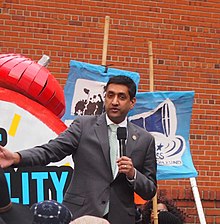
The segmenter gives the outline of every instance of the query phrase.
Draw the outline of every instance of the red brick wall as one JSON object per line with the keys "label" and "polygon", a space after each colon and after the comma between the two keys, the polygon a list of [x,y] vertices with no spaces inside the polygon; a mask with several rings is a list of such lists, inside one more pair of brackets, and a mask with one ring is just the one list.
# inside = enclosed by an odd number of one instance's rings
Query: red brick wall
{"label": "red brick wall", "polygon": [[[208,223],[220,223],[220,124],[220,0],[163,0],[159,1],[135,0],[130,1],[124,0],[82,0],[66,1],[71,3],[66,3],[62,0],[39,1],[21,0],[2,0],[0,4],[0,53],[20,53],[37,61],[44,54],[50,55],[52,61],[48,68],[64,87],[69,69],[69,61],[72,59],[101,65],[102,55],[104,24],[105,16],[110,15],[110,23],[107,64],[112,64],[112,67],[139,72],[141,78],[140,91],[149,91],[149,66],[148,41],[152,41],[154,58],[154,91],[166,90],[173,91],[195,90],[195,98],[191,125],[190,140],[191,150],[195,166],[199,173],[197,182],[206,217]],[[189,216],[186,223],[199,223],[196,209],[189,180],[185,180],[159,181],[159,189],[166,192],[166,194],[178,200],[178,205],[184,207]]]}

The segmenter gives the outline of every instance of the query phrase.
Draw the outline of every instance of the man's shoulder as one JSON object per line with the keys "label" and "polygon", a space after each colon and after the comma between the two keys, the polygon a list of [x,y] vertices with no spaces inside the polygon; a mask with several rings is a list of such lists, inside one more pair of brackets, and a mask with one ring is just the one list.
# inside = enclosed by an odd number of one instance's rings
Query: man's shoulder
{"label": "man's shoulder", "polygon": [[75,120],[92,120],[97,119],[98,116],[99,118],[99,115],[81,115],[80,117],[80,115],[76,117]]}
{"label": "man's shoulder", "polygon": [[104,115],[102,114],[100,115],[87,115],[77,116],[75,119],[76,122],[80,122],[81,124],[81,122],[85,124],[85,123],[89,124],[87,123],[93,123],[99,121],[97,120],[101,120],[104,119]]}

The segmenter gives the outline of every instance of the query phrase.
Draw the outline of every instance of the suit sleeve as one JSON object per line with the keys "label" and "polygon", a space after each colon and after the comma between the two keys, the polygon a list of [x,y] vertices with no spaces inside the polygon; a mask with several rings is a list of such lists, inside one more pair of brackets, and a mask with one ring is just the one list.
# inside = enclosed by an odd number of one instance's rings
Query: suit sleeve
{"label": "suit sleeve", "polygon": [[19,166],[45,165],[49,164],[51,162],[57,162],[61,160],[67,156],[72,154],[74,156],[75,153],[78,147],[79,142],[81,137],[81,124],[80,119],[77,119],[73,121],[73,122],[69,127],[56,138],[52,140],[51,140],[46,144],[40,145],[42,146],[37,146],[33,148],[20,151],[19,152],[22,158],[20,163]]}
{"label": "suit sleeve", "polygon": [[155,150],[155,141],[153,136],[148,133],[147,139],[146,136],[145,137],[145,143],[147,140],[147,142],[145,148],[146,151],[142,167],[141,169],[137,169],[137,174],[136,179],[134,183],[134,191],[145,200],[150,200],[155,194],[157,189],[157,185],[156,174],[157,168]]}

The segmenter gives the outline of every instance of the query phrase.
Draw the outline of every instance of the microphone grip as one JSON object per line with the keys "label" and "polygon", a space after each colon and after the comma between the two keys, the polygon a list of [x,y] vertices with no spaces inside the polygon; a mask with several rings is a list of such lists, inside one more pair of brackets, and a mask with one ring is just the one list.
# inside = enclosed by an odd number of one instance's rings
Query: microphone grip
{"label": "microphone grip", "polygon": [[125,156],[126,156],[126,152],[125,139],[120,139],[119,142],[120,153],[120,157]]}
{"label": "microphone grip", "polygon": [[126,156],[126,148],[125,139],[122,139],[122,146],[123,156]]}
{"label": "microphone grip", "polygon": [[119,142],[119,149],[120,157],[124,156],[123,155],[122,141],[122,139],[120,139]]}

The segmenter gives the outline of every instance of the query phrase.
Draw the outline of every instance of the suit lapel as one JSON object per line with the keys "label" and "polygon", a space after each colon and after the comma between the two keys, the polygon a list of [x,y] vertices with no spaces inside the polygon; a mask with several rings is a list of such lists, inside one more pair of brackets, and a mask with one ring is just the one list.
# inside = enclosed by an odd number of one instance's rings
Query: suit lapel
{"label": "suit lapel", "polygon": [[131,157],[132,152],[136,146],[137,141],[139,137],[139,133],[138,133],[136,128],[129,122],[128,123],[128,135],[126,147],[126,156]]}
{"label": "suit lapel", "polygon": [[110,161],[109,150],[110,146],[109,145],[108,134],[108,130],[105,115],[106,117],[105,113],[101,115],[100,116],[97,120],[97,126],[95,127],[95,131],[100,144],[105,158],[107,164],[111,172],[111,166]]}

